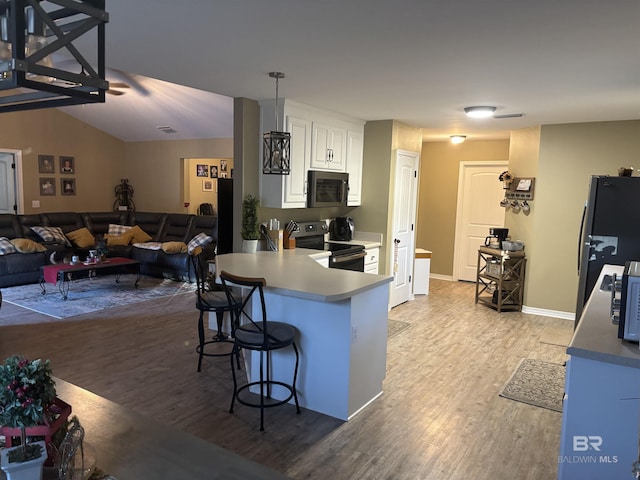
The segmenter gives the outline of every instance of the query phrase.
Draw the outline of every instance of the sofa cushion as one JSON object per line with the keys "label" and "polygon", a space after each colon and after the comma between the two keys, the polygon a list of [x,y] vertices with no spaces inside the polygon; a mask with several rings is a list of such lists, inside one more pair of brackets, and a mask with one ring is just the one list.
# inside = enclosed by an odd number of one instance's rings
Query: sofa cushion
{"label": "sofa cushion", "polygon": [[71,244],[64,234],[60,227],[54,227],[50,226],[46,227],[38,226],[34,226],[30,228],[45,242],[52,243],[56,243],[63,244],[71,248]]}
{"label": "sofa cushion", "polygon": [[143,243],[151,241],[152,237],[148,234],[139,226],[135,225],[127,231],[132,234],[133,238],[133,242],[138,243]]}
{"label": "sofa cushion", "polygon": [[24,238],[18,238],[11,240],[11,242],[17,251],[21,253],[27,253],[46,252],[48,248],[30,239]]}
{"label": "sofa cushion", "polygon": [[14,246],[7,237],[0,237],[0,255],[4,255],[13,253],[17,252]]}
{"label": "sofa cushion", "polygon": [[15,238],[22,237],[22,229],[18,220],[17,216],[13,214],[0,214],[0,237],[5,237],[9,239]]}
{"label": "sofa cushion", "polygon": [[183,242],[169,241],[171,242],[163,242],[161,247],[164,252],[168,254],[187,253],[188,249],[187,245]]}
{"label": "sofa cushion", "polygon": [[84,227],[67,233],[66,236],[72,243],[75,247],[84,248],[94,247],[96,244],[94,236],[91,233],[86,227]]}
{"label": "sofa cushion", "polygon": [[188,246],[188,254],[194,254],[197,247],[202,247],[212,242],[213,238],[207,235],[203,231],[195,236],[189,241]]}

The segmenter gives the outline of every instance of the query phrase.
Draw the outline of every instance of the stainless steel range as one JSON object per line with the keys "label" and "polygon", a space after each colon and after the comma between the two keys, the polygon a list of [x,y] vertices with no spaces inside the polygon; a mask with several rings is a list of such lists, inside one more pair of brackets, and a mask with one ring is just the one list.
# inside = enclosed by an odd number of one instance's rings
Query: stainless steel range
{"label": "stainless steel range", "polygon": [[325,251],[329,251],[331,254],[329,258],[329,268],[333,268],[364,272],[364,260],[366,255],[363,245],[357,245],[325,241],[325,236],[329,231],[328,227],[324,221],[314,221],[312,222],[298,222],[299,230],[293,233],[292,236],[296,241],[296,247]]}

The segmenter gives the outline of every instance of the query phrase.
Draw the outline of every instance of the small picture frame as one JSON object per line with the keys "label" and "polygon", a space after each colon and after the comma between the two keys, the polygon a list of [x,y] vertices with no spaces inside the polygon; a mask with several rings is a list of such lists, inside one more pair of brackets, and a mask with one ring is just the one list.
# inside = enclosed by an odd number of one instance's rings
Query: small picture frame
{"label": "small picture frame", "polygon": [[214,181],[210,179],[206,179],[202,181],[202,190],[206,192],[213,192],[214,190]]}
{"label": "small picture frame", "polygon": [[197,177],[209,177],[209,166],[204,164],[197,164],[196,167],[196,173]]}
{"label": "small picture frame", "polygon": [[63,178],[59,181],[61,181],[61,195],[76,195],[76,179],[74,178]]}
{"label": "small picture frame", "polygon": [[59,156],[60,168],[60,174],[75,174],[75,161],[74,157],[70,156]]}
{"label": "small picture frame", "polygon": [[39,177],[39,186],[40,196],[56,196],[56,184],[55,186],[56,179],[49,177]]}
{"label": "small picture frame", "polygon": [[228,164],[227,160],[221,159],[220,162],[220,172],[225,174],[224,176],[226,179],[226,174],[228,170]]}
{"label": "small picture frame", "polygon": [[55,164],[53,155],[38,155],[38,168],[39,173],[44,174],[55,174]]}
{"label": "small picture frame", "polygon": [[210,178],[218,178],[218,167],[215,165],[211,165],[210,168]]}

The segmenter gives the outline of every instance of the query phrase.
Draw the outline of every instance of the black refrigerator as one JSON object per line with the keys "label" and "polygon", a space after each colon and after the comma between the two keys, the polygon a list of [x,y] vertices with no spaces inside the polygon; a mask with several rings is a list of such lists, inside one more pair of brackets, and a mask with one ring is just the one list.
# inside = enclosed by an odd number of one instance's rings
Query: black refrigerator
{"label": "black refrigerator", "polygon": [[592,176],[589,194],[583,213],[578,252],[578,264],[579,278],[575,325],[577,327],[584,306],[594,287],[604,264],[622,265],[631,260],[640,260],[640,177],[624,177]]}
{"label": "black refrigerator", "polygon": [[217,196],[218,218],[218,233],[217,254],[231,253],[233,250],[233,179],[229,178],[217,178],[218,183],[217,188],[218,192]]}

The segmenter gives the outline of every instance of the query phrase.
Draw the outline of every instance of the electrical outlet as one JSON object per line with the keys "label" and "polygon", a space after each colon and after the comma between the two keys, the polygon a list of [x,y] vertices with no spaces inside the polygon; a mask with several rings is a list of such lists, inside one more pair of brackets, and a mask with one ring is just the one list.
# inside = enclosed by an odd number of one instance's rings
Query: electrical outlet
{"label": "electrical outlet", "polygon": [[40,201],[38,200],[32,200],[32,208],[40,208]]}

